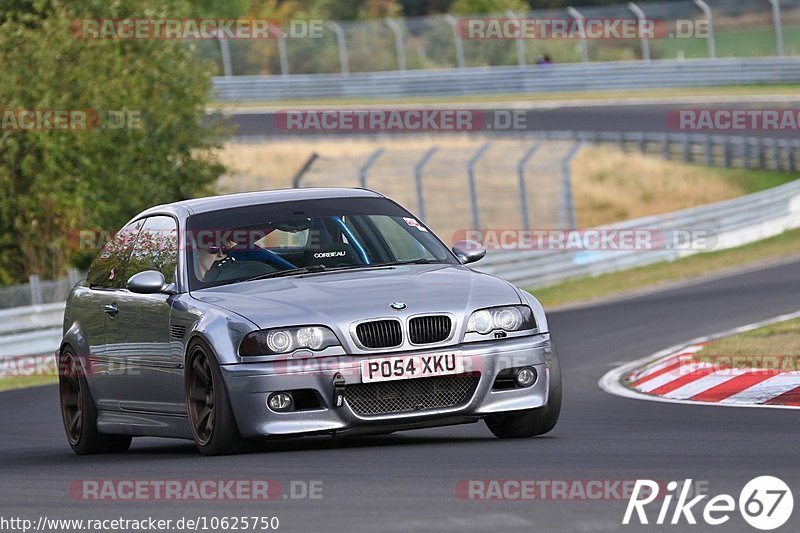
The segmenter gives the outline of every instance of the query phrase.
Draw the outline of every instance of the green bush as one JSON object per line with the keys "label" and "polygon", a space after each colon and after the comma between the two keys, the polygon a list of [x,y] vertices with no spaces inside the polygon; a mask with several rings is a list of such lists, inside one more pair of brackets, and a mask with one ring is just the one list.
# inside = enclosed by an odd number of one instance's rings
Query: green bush
{"label": "green bush", "polygon": [[70,264],[83,267],[96,250],[81,250],[74,237],[79,229],[95,228],[110,230],[121,227],[130,217],[148,206],[188,198],[206,192],[224,170],[215,155],[224,133],[222,124],[206,122],[205,113],[214,66],[197,60],[193,45],[177,40],[78,39],[70,30],[76,19],[175,18],[191,16],[190,6],[183,2],[152,0],[54,0],[4,2],[0,27],[0,64],[4,68],[0,83],[0,104],[5,114],[12,110],[85,110],[102,115],[110,111],[122,111],[141,120],[138,128],[134,122],[121,129],[53,130],[22,130],[3,127],[0,142],[0,284],[24,281],[30,273],[49,278],[60,276]]}

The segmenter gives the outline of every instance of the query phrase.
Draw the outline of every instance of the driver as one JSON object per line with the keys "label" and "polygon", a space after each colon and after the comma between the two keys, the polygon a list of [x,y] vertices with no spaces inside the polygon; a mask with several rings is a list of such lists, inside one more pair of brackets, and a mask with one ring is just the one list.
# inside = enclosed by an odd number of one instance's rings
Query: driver
{"label": "driver", "polygon": [[195,272],[198,279],[204,282],[215,281],[219,276],[221,272],[232,259],[228,257],[229,251],[237,244],[229,240],[227,244],[217,245],[213,245],[199,251],[195,256]]}

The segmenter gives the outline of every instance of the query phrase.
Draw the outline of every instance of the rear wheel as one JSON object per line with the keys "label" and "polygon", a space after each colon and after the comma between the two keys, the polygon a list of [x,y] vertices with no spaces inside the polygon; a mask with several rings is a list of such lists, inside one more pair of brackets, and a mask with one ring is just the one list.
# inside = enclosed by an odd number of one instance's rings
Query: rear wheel
{"label": "rear wheel", "polygon": [[546,434],[556,426],[560,414],[562,398],[562,385],[559,361],[555,353],[550,363],[550,378],[548,400],[546,405],[532,410],[498,414],[487,416],[485,422],[490,431],[498,438],[526,438]]}
{"label": "rear wheel", "polygon": [[82,455],[125,452],[130,446],[133,439],[129,436],[99,434],[97,427],[97,415],[95,406],[89,390],[88,383],[84,376],[80,362],[69,347],[62,351],[59,363],[59,391],[62,417],[69,444],[76,454]]}
{"label": "rear wheel", "polygon": [[186,400],[188,416],[194,439],[200,451],[205,455],[219,455],[237,453],[244,448],[244,440],[239,433],[216,357],[206,344],[196,340],[190,345],[186,368]]}

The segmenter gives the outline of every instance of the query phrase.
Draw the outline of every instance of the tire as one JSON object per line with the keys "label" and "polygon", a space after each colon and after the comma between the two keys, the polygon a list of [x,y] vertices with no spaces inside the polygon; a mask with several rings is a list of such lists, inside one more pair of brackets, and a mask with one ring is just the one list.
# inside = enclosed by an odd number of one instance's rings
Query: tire
{"label": "tire", "polygon": [[530,410],[507,413],[501,413],[487,416],[485,421],[488,428],[497,438],[525,438],[543,435],[549,432],[556,426],[560,414],[562,399],[562,384],[559,360],[554,350],[550,365],[550,384],[547,404],[539,408]]}
{"label": "tire", "polygon": [[246,442],[240,435],[217,360],[209,346],[200,340],[194,340],[189,345],[185,375],[185,395],[189,422],[196,445],[202,454],[208,456],[234,454],[244,450]]}
{"label": "tire", "polygon": [[59,392],[62,417],[68,441],[73,451],[79,455],[86,455],[124,452],[128,450],[132,441],[131,436],[101,434],[97,428],[97,411],[88,384],[78,357],[74,355],[72,348],[68,346],[62,350],[59,359]]}

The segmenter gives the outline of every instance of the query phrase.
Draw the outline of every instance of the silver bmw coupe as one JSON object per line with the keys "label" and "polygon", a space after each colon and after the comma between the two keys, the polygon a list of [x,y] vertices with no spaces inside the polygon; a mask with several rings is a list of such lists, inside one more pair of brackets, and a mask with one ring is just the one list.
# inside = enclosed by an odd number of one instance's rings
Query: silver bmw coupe
{"label": "silver bmw coupe", "polygon": [[127,451],[134,436],[156,436],[193,439],[204,455],[235,453],[249,440],[280,437],[366,433],[375,434],[481,421],[499,438],[530,437],[550,432],[557,423],[561,405],[561,379],[558,359],[542,307],[534,297],[507,282],[464,266],[482,258],[486,252],[479,244],[462,240],[449,249],[425,224],[395,202],[375,192],[361,189],[293,189],[203,198],[154,207],[136,216],[103,247],[83,280],[70,292],[65,313],[63,340],[58,351],[61,409],[68,441],[77,454]]}

